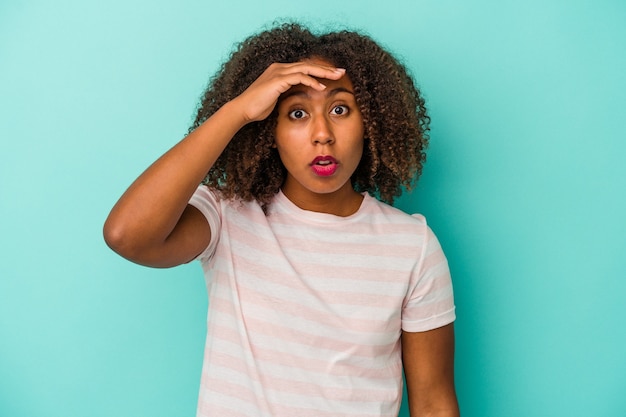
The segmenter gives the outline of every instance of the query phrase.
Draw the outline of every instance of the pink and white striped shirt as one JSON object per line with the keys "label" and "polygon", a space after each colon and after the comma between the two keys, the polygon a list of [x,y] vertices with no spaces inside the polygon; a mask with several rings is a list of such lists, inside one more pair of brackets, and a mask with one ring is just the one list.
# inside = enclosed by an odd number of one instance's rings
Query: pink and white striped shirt
{"label": "pink and white striped shirt", "polygon": [[397,416],[402,393],[401,331],[419,332],[436,328],[454,321],[455,313],[451,280],[446,259],[437,240],[421,215],[410,216],[365,194],[360,209],[348,218],[302,210],[280,193],[276,195],[266,216],[257,202],[217,200],[207,187],[200,186],[189,202],[206,216],[212,231],[211,243],[200,256],[209,294],[208,328],[197,413],[198,417],[260,416],[277,417]]}

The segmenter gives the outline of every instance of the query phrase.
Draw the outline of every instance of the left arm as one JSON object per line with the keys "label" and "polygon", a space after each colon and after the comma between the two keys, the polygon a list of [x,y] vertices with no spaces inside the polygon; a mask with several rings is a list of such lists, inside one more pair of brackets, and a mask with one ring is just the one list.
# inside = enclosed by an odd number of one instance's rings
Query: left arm
{"label": "left arm", "polygon": [[423,332],[402,332],[402,348],[403,364],[407,387],[409,409],[411,417],[459,417],[460,413],[454,385],[454,331],[452,323],[440,328]]}

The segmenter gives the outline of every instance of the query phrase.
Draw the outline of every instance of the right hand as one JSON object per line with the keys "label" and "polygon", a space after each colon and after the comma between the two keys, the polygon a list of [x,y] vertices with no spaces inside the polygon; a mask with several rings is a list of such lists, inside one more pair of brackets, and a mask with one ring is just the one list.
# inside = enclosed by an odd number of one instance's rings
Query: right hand
{"label": "right hand", "polygon": [[274,108],[281,94],[285,93],[293,86],[301,84],[320,91],[327,87],[317,79],[328,79],[335,80],[339,79],[345,74],[345,70],[333,67],[317,61],[306,60],[301,62],[291,63],[276,63],[272,64],[239,96],[232,101],[240,106],[245,121],[250,122],[263,120],[269,116]]}

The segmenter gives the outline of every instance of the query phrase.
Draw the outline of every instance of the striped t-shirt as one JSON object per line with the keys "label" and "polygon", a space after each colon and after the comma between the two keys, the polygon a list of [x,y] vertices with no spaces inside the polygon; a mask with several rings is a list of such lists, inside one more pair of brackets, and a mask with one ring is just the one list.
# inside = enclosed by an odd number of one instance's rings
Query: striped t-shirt
{"label": "striped t-shirt", "polygon": [[259,416],[278,417],[397,416],[402,393],[401,331],[420,332],[443,326],[455,320],[452,286],[446,259],[437,240],[421,215],[410,216],[365,194],[360,208],[354,215],[343,217],[302,210],[279,192],[272,201],[267,216],[256,202],[217,200],[208,187],[200,186],[190,201],[208,220],[212,233],[211,243],[200,256],[207,284],[209,298],[207,335],[197,413],[199,417]]}

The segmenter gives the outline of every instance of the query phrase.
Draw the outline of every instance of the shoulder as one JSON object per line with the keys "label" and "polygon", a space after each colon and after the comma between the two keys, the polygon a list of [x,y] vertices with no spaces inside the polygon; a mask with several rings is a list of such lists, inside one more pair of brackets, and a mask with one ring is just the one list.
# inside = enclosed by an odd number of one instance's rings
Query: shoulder
{"label": "shoulder", "polygon": [[409,214],[400,209],[380,201],[370,196],[366,196],[364,211],[365,215],[361,220],[369,225],[368,227],[372,234],[377,235],[380,242],[392,245],[402,246],[406,246],[408,251],[414,254],[420,254],[432,238],[433,234],[427,222],[426,217],[419,213],[413,214]]}
{"label": "shoulder", "polygon": [[217,196],[214,190],[213,190],[207,186],[202,184],[197,187],[192,196],[190,200],[191,203],[205,203],[216,204],[218,200]]}
{"label": "shoulder", "polygon": [[193,206],[201,212],[206,217],[214,231],[220,230],[223,224],[232,221],[241,221],[246,218],[250,217],[255,218],[264,216],[261,206],[255,201],[248,202],[238,199],[225,198],[217,191],[205,185],[199,185],[189,201],[189,205]]}
{"label": "shoulder", "polygon": [[400,209],[379,200],[367,194],[365,196],[365,209],[368,214],[378,217],[382,220],[396,223],[400,223],[417,227],[427,227],[427,221],[425,216],[419,213],[414,213],[410,214]]}
{"label": "shoulder", "polygon": [[197,187],[189,202],[190,204],[199,208],[208,206],[219,212],[229,212],[227,211],[242,212],[251,211],[255,212],[262,209],[259,203],[255,201],[245,201],[238,198],[227,198],[221,195],[219,191],[203,184]]}

